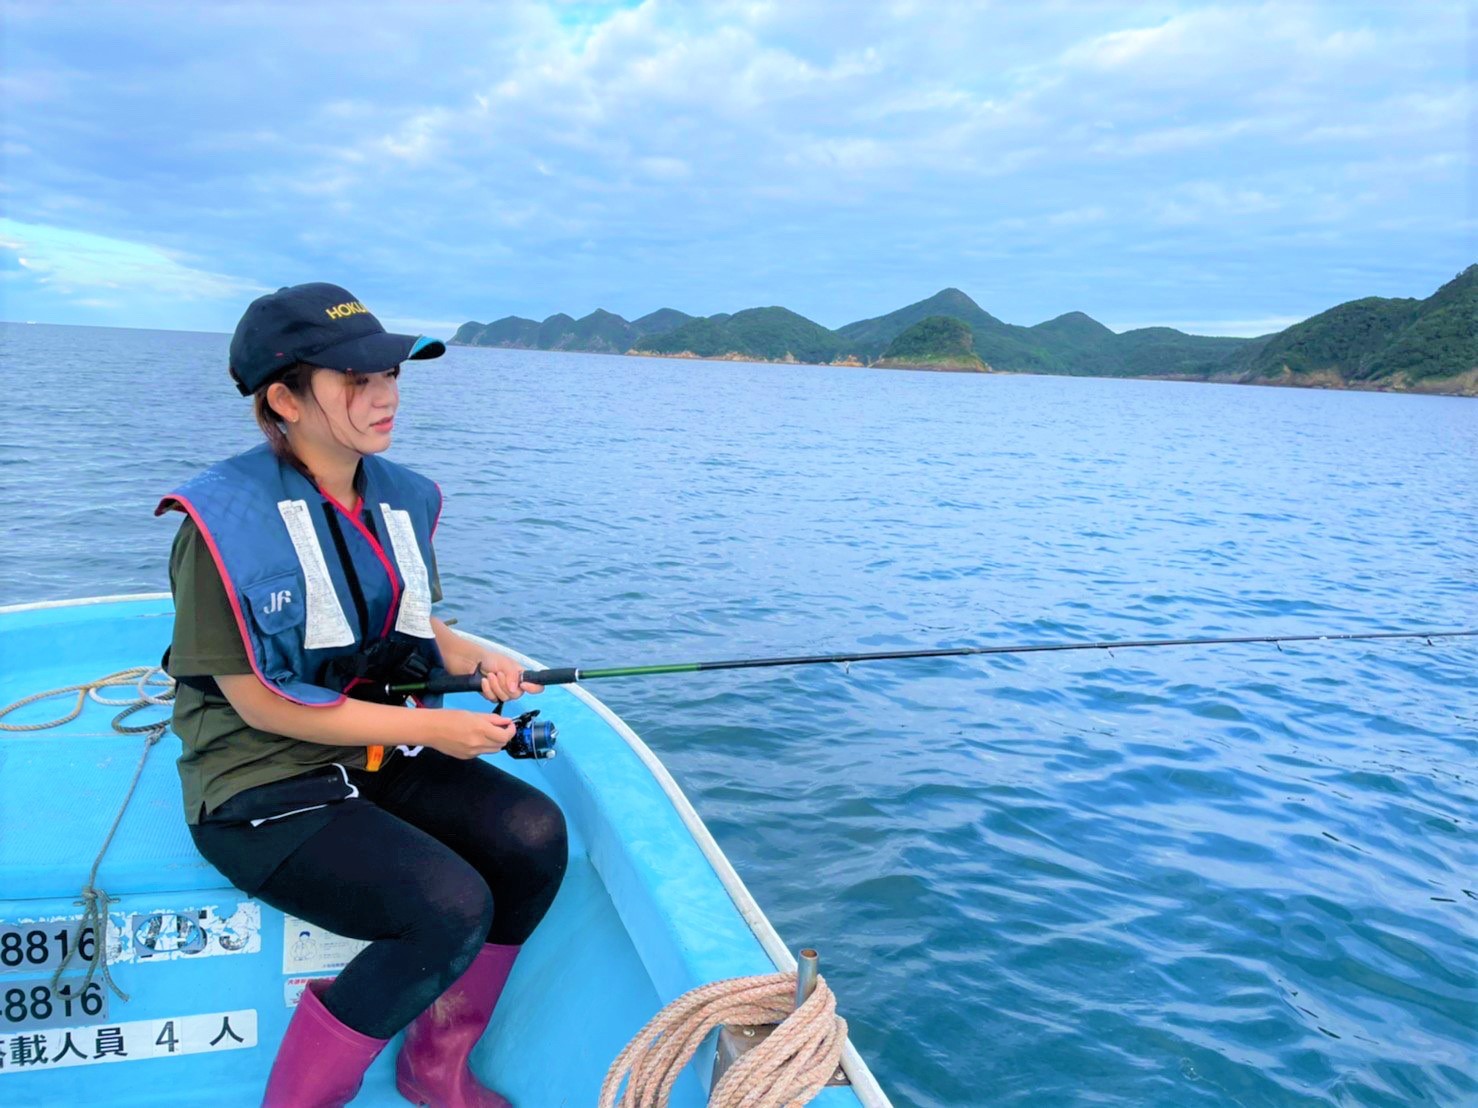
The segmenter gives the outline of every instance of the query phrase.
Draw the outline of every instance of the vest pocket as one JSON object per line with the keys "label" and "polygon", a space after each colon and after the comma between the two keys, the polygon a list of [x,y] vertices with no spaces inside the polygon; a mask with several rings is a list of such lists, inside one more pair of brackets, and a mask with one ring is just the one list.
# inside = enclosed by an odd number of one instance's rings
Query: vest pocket
{"label": "vest pocket", "polygon": [[297,573],[289,572],[265,580],[243,590],[255,629],[262,656],[259,660],[263,674],[275,680],[304,676],[293,673],[293,659],[302,654],[301,628],[306,620],[304,591]]}

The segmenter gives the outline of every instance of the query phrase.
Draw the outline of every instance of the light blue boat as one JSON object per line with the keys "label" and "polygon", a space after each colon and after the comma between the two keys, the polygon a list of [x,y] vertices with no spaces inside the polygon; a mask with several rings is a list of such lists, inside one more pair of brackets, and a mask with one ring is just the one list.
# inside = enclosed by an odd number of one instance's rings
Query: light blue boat
{"label": "light blue boat", "polygon": [[[89,701],[78,718],[56,728],[0,736],[0,1105],[256,1105],[303,979],[331,975],[358,946],[289,917],[232,888],[196,853],[184,824],[174,760],[180,747],[172,732],[151,750],[95,883],[108,894],[110,973],[130,999],[123,1001],[96,983],[81,994],[84,965],[74,960],[52,992],[51,979],[65,947],[77,941],[80,891],[125,797],[144,748],[143,735],[119,735],[109,724],[121,709]],[[581,687],[552,688],[539,698],[541,716],[559,727],[559,757],[541,763],[499,757],[498,764],[550,793],[568,816],[571,868],[550,912],[524,950],[472,1064],[481,1078],[524,1108],[595,1105],[606,1070],[624,1045],[662,1006],[700,984],[794,967],[794,960],[658,759],[618,717]],[[0,704],[158,661],[171,633],[172,607],[168,594],[152,594],[0,608]],[[812,1102],[822,1108],[889,1105],[850,1043],[842,1061],[851,1085],[826,1088]],[[674,1090],[673,1106],[705,1105],[716,1052],[712,1035]],[[393,1086],[394,1043],[370,1069],[356,1105],[405,1105]],[[15,725],[52,720],[71,709],[68,699],[52,699],[16,710],[2,722]],[[127,720],[130,725],[164,717],[168,709],[149,707]],[[128,699],[121,687],[102,695]]]}

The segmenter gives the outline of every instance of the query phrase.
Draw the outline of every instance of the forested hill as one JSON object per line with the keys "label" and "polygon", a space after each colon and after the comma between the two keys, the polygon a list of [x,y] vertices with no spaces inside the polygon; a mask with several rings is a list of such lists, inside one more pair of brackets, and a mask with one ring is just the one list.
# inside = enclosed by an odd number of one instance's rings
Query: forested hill
{"label": "forested hill", "polygon": [[729,315],[689,320],[675,329],[645,336],[635,352],[715,358],[733,357],[756,360],[825,363],[836,361],[844,355],[837,333],[784,308],[766,307],[745,310]]}
{"label": "forested hill", "polygon": [[1326,384],[1404,389],[1413,388],[1478,396],[1478,265],[1472,265],[1425,300],[1366,298],[1341,304],[1270,337],[1255,349],[1243,351],[1229,360],[1234,371],[1250,382]]}
{"label": "forested hill", "polygon": [[512,315],[487,324],[468,322],[461,326],[451,340],[453,344],[516,348],[624,354],[645,335],[670,330],[690,320],[691,316],[671,308],[663,308],[629,322],[618,315],[599,309],[578,320],[560,312],[541,322]]}
{"label": "forested hill", "polygon": [[958,318],[936,314],[908,327],[890,342],[880,358],[872,364],[890,368],[917,368],[986,371],[987,367],[973,350],[974,337],[970,326]]}
{"label": "forested hill", "polygon": [[[962,291],[952,288],[888,314],[851,323],[832,331],[781,306],[695,317],[667,307],[631,321],[600,309],[578,320],[560,313],[541,322],[512,316],[486,324],[470,322],[458,329],[453,344],[784,362],[914,365],[933,368],[975,368],[977,362],[994,371],[1132,377],[1160,377],[1327,387],[1381,388],[1478,395],[1478,265],[1472,265],[1425,300],[1369,298],[1344,303],[1276,334],[1251,339],[1197,336],[1161,326],[1117,333],[1078,311],[1029,327],[1005,323],[984,310]],[[968,328],[968,346],[962,331],[939,320],[957,320]]]}

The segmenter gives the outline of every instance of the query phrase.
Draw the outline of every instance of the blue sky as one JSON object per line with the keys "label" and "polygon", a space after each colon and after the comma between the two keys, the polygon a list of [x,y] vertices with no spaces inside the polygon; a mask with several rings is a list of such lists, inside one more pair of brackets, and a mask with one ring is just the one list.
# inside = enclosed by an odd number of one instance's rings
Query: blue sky
{"label": "blue sky", "polygon": [[280,285],[323,279],[346,285],[387,323],[443,335],[465,320],[608,309],[631,318],[666,305],[698,315],[780,303],[833,328],[959,286],[1000,319],[1026,325],[1079,309],[1117,329],[1160,323],[1211,334],[1262,334],[1359,295],[1425,296],[1478,256],[1471,145],[1474,93],[1464,54],[1471,31],[1463,0],[1368,3],[849,2],[563,3],[23,4],[0,0],[0,319],[230,331],[250,297]]}

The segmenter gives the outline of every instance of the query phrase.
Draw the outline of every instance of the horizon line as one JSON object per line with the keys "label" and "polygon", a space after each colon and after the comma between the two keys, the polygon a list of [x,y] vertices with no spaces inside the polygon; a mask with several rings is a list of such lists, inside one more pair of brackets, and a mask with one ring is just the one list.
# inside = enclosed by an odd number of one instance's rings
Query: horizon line
{"label": "horizon line", "polygon": [[[221,335],[229,337],[233,332],[204,330],[193,328],[167,327],[147,327],[116,324],[76,323],[65,323],[48,320],[22,320],[0,319],[0,325],[27,326],[31,325],[69,327],[77,327],[97,329],[118,329],[125,330],[158,331],[168,333]],[[1289,322],[1273,331],[1259,331],[1253,334],[1230,335],[1222,334],[1211,334],[1200,332],[1185,331],[1171,324],[1142,324],[1121,329],[1117,329],[1107,324],[1101,324],[1117,335],[1123,335],[1133,331],[1160,328],[1176,330],[1193,337],[1245,339],[1249,340],[1284,330],[1309,317],[1287,317]],[[488,326],[503,319],[511,318],[524,319],[537,324],[541,324],[554,316],[567,313],[553,313],[543,320],[531,319],[530,317],[510,316],[501,317],[479,325]],[[605,311],[607,310],[596,308],[582,317],[569,317],[577,323],[597,311]],[[607,313],[621,319],[628,324],[632,322],[616,313]],[[689,316],[690,319],[703,319],[712,317],[698,316]],[[1007,326],[1023,326],[1028,328],[1041,325],[1011,325]],[[453,336],[457,330],[466,323],[458,325],[452,332]],[[1062,317],[1058,316],[1041,322],[1049,322]],[[825,328],[829,331],[836,332],[839,328]],[[468,320],[467,323],[479,323],[475,320]],[[726,313],[731,316],[739,313]],[[755,309],[739,309],[742,311]],[[818,323],[817,326],[826,326]],[[1075,314],[1071,312],[1062,314]],[[1102,322],[1095,319],[1094,322]],[[449,335],[447,341],[451,341]],[[462,344],[466,345],[477,345],[475,344]],[[784,307],[776,305],[773,307]],[[1088,313],[1077,313],[1086,315]],[[782,309],[788,311],[792,309]],[[1090,315],[1088,319],[1093,319]]]}

